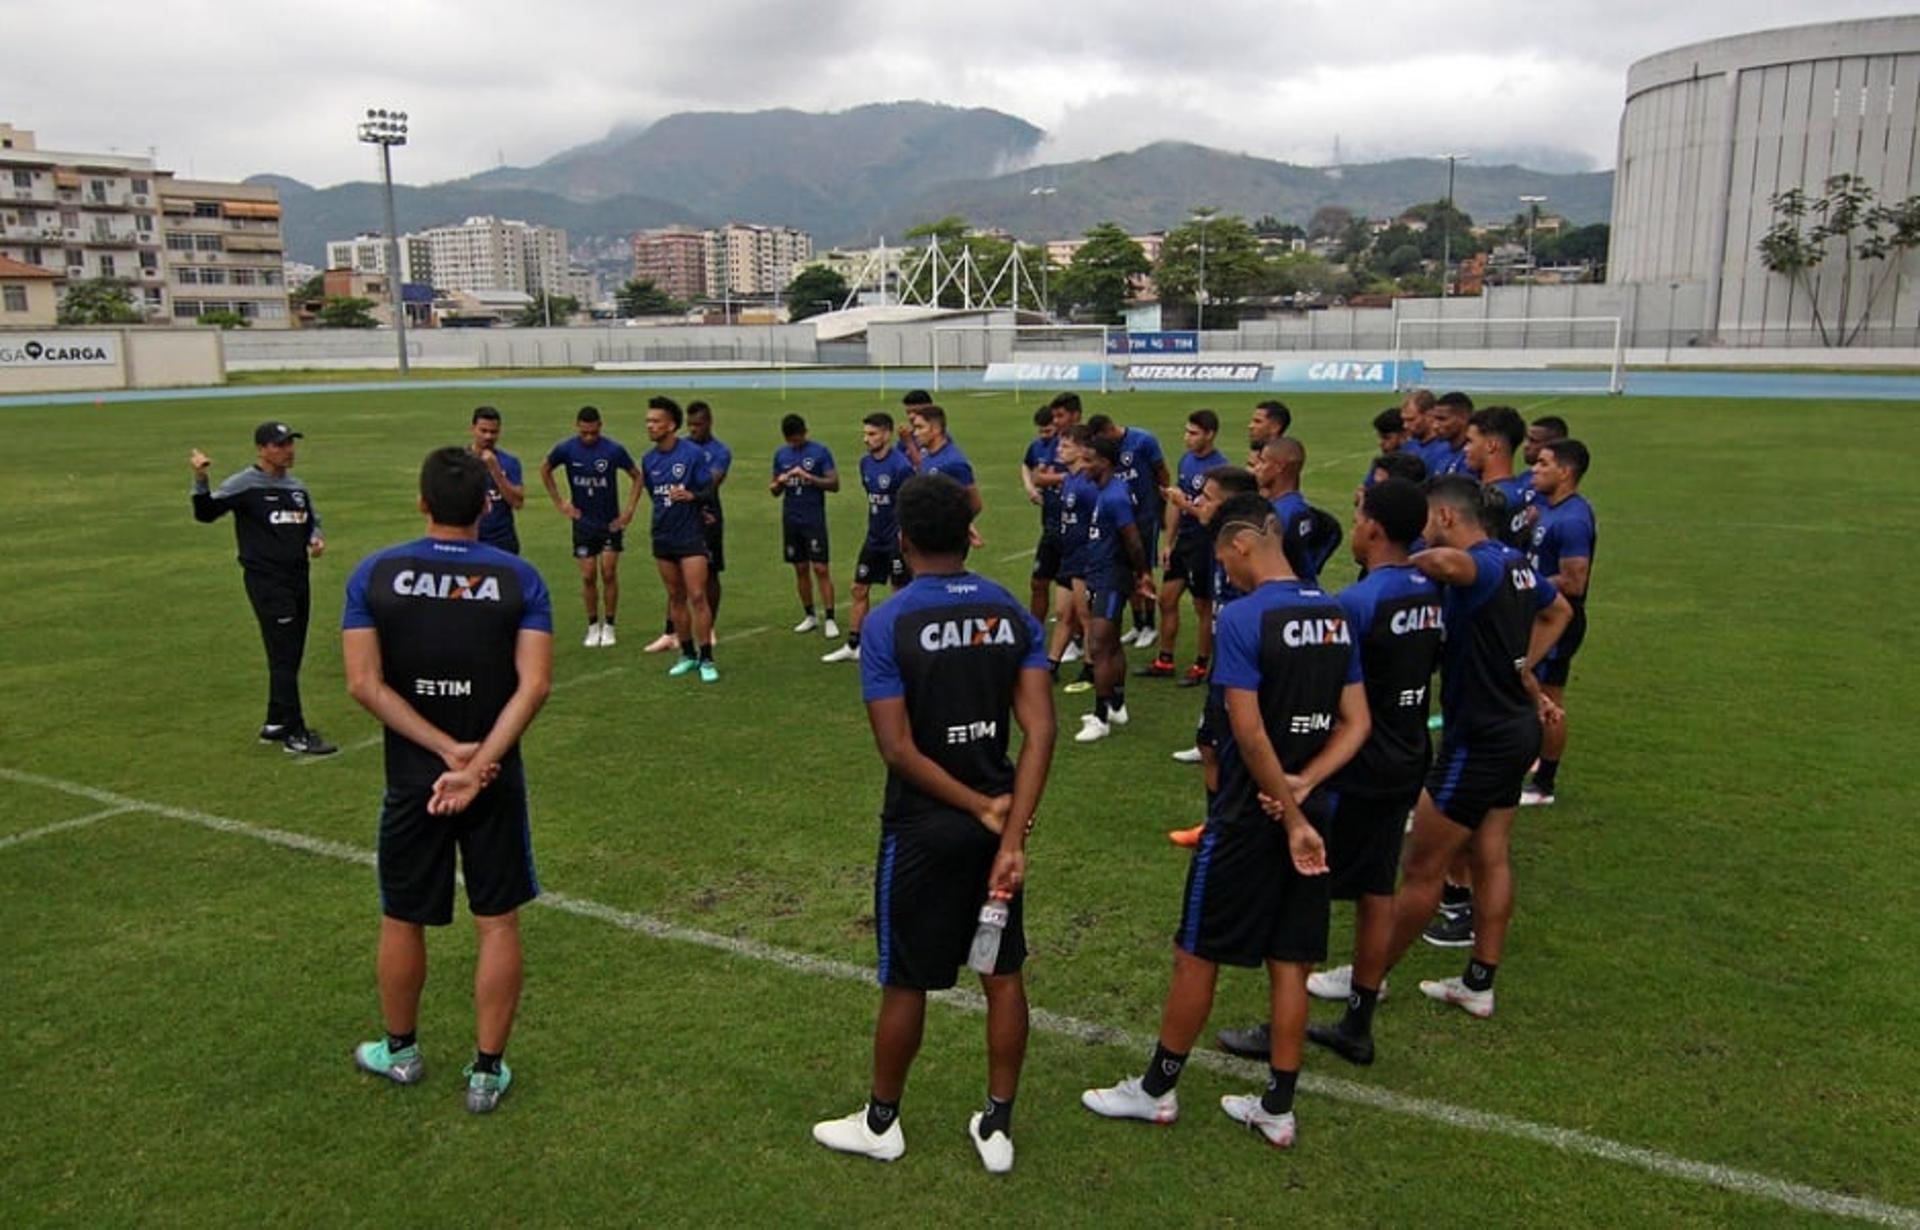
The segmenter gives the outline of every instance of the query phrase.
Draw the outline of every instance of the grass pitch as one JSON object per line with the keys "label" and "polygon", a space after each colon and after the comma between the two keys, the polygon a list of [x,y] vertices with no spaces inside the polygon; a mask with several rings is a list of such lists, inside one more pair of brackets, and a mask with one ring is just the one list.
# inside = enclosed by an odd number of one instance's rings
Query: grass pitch
{"label": "grass pitch", "polygon": [[[349,1048],[379,1029],[371,966],[377,906],[371,869],[138,810],[35,836],[113,805],[18,779],[23,773],[370,850],[382,776],[377,746],[307,765],[253,744],[266,682],[227,527],[191,521],[185,454],[200,445],[220,476],[248,463],[251,425],[281,417],[305,432],[299,463],[328,529],[304,682],[310,721],[349,749],[377,733],[343,691],[335,626],[343,580],[361,555],[419,533],[412,483],[427,448],[463,439],[471,405],[491,400],[530,473],[584,400],[601,405],[614,438],[645,448],[637,393],[426,389],[0,411],[10,441],[0,469],[0,830],[1,1050],[0,1223],[847,1223],[905,1214],[936,1225],[979,1219],[985,1206],[1062,1224],[1459,1221],[1702,1224],[1813,1219],[1770,1198],[1304,1092],[1299,1147],[1275,1156],[1219,1115],[1214,1099],[1251,1078],[1191,1070],[1174,1128],[1095,1121],[1077,1091],[1139,1070],[1139,1050],[1036,1031],[1016,1118],[1020,1165],[1005,1181],[984,1176],[961,1134],[985,1082],[980,1018],[936,1006],[903,1111],[909,1155],[891,1168],[826,1154],[808,1139],[811,1121],[853,1109],[864,1095],[873,988],[547,908],[525,913],[529,983],[511,1054],[518,1080],[496,1116],[465,1116],[457,1073],[470,1048],[470,928],[436,931],[421,1034],[431,1073],[423,1088],[388,1088],[351,1070]],[[1381,1061],[1363,1073],[1311,1052],[1307,1071],[1874,1201],[1897,1217],[1920,1205],[1912,927],[1920,915],[1908,748],[1919,673],[1906,649],[1920,582],[1900,561],[1920,531],[1920,457],[1907,406],[1553,398],[1596,457],[1587,489],[1601,521],[1588,637],[1571,687],[1573,738],[1556,809],[1524,817],[1515,843],[1520,904],[1491,1021],[1421,1002],[1411,981],[1456,972],[1462,955],[1416,946],[1378,1023]],[[547,889],[704,933],[831,962],[872,964],[870,873],[881,781],[851,668],[820,664],[826,642],[786,631],[799,614],[765,482],[782,412],[800,411],[839,460],[849,490],[829,499],[840,607],[862,529],[857,424],[878,393],[704,391],[734,452],[718,687],[671,679],[639,647],[658,630],[660,595],[644,548],[625,559],[620,647],[586,650],[565,524],[532,489],[520,536],[557,598],[556,692],[526,743],[537,855]],[[1093,748],[1067,739],[1089,698],[1059,696],[1063,738],[1031,850],[1029,990],[1036,1008],[1145,1037],[1155,1028],[1186,859],[1163,834],[1200,816],[1199,774],[1167,759],[1188,741],[1198,698],[1162,682],[1130,681],[1131,727]],[[961,393],[949,408],[987,500],[978,568],[1022,593],[1037,520],[1016,479],[1033,400]],[[1342,512],[1368,456],[1376,398],[1292,397],[1313,501]],[[1252,396],[1128,394],[1088,402],[1177,446],[1186,409],[1212,404],[1232,456]],[[1254,1020],[1265,1003],[1262,977],[1223,975],[1215,1025]]]}

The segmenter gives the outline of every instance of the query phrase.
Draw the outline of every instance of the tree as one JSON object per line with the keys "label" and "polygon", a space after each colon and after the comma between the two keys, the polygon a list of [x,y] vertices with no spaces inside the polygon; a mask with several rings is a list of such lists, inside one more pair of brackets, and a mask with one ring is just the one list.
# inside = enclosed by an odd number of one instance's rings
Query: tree
{"label": "tree", "polygon": [[[1418,235],[1416,240],[1424,259],[1437,260],[1448,254],[1454,262],[1489,248],[1488,242],[1472,233],[1473,219],[1456,205],[1442,199],[1412,206],[1401,215],[1400,221],[1411,220],[1423,223],[1426,229]],[[1449,230],[1452,240],[1447,241]]]}
{"label": "tree", "polygon": [[1343,272],[1326,259],[1308,252],[1281,254],[1269,260],[1263,288],[1267,293],[1285,296],[1303,295],[1313,298],[1326,298],[1351,294],[1358,286],[1358,281],[1351,273]]}
{"label": "tree", "polygon": [[785,289],[784,295],[789,307],[789,320],[797,322],[822,313],[839,309],[849,298],[852,292],[844,276],[835,270],[821,265],[813,265],[802,269]]}
{"label": "tree", "polygon": [[97,325],[139,323],[145,318],[135,305],[130,283],[108,277],[71,283],[60,303],[56,320],[63,325]]}
{"label": "tree", "polygon": [[[1767,269],[1787,277],[1806,292],[1824,346],[1846,347],[1856,340],[1868,322],[1876,299],[1895,279],[1908,251],[1920,243],[1920,195],[1911,196],[1895,205],[1877,205],[1873,187],[1862,177],[1844,173],[1825,180],[1823,197],[1809,201],[1799,187],[1772,197],[1775,221],[1756,246]],[[1829,257],[1837,257],[1839,282],[1835,318],[1830,329],[1820,307],[1822,287],[1819,271]],[[1857,301],[1859,315],[1849,324],[1849,315]],[[1856,277],[1862,281],[1856,301]]]}
{"label": "tree", "polygon": [[1534,247],[1537,262],[1544,264],[1586,264],[1603,267],[1608,253],[1610,238],[1610,227],[1604,223],[1595,223],[1587,226],[1565,230],[1556,235],[1536,235]]}
{"label": "tree", "polygon": [[563,325],[581,310],[577,298],[567,295],[547,295],[543,297],[537,297],[516,317],[514,324],[518,327],[541,327],[551,323]]}
{"label": "tree", "polygon": [[1263,240],[1280,240],[1289,241],[1307,238],[1307,232],[1299,225],[1283,222],[1270,214],[1263,216],[1254,222],[1253,229],[1256,235]]}
{"label": "tree", "polygon": [[1225,309],[1217,319],[1223,323],[1233,318],[1233,303],[1258,289],[1267,273],[1264,255],[1252,230],[1241,216],[1224,214],[1209,217],[1204,225],[1196,220],[1167,234],[1154,275],[1164,304],[1194,305],[1200,288],[1201,255],[1204,230],[1206,303]]}
{"label": "tree", "polygon": [[1084,310],[1098,323],[1121,323],[1124,306],[1132,296],[1133,280],[1150,272],[1152,266],[1140,245],[1115,223],[1103,222],[1084,232],[1086,241],[1077,249],[1055,287],[1067,303]]}
{"label": "tree", "polygon": [[252,321],[231,310],[215,310],[201,313],[196,319],[197,324],[228,330],[236,328],[251,328]]}
{"label": "tree", "polygon": [[1401,278],[1420,269],[1423,264],[1419,247],[1408,241],[1392,248],[1377,266],[1384,272],[1393,278]]}
{"label": "tree", "polygon": [[685,312],[687,306],[658,288],[651,279],[634,278],[622,285],[615,293],[616,308],[622,317],[629,318],[652,315],[673,315]]}
{"label": "tree", "polygon": [[378,322],[372,314],[373,301],[365,298],[342,296],[332,296],[327,298],[317,315],[317,324],[322,328],[345,329],[367,329],[377,327]]}
{"label": "tree", "polygon": [[321,300],[324,296],[324,274],[315,274],[294,289],[290,297],[295,304]]}
{"label": "tree", "polygon": [[1317,208],[1308,223],[1307,234],[1310,239],[1334,239],[1341,235],[1353,218],[1352,212],[1342,205],[1327,205]]}
{"label": "tree", "polygon": [[1370,250],[1374,248],[1375,240],[1370,223],[1363,217],[1352,217],[1338,235],[1340,258],[1343,263],[1361,263],[1365,261]]}

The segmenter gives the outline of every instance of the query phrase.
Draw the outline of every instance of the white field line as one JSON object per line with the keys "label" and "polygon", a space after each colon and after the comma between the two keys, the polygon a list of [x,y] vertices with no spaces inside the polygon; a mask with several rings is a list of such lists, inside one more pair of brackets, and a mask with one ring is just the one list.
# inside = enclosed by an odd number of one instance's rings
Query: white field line
{"label": "white field line", "polygon": [[[1299,1086],[1310,1094],[1466,1130],[1508,1137],[1807,1211],[1920,1230],[1920,1210],[1827,1191],[1752,1171],[1693,1160],[1583,1132],[1395,1092],[1349,1080],[1304,1073]],[[687,927],[560,892],[546,892],[534,904],[659,939],[685,943],[819,977],[870,984],[874,971],[859,965]],[[376,865],[374,852],[320,838],[129,797],[71,781],[0,767],[0,780],[51,790],[105,804],[110,810],[81,820],[89,821],[124,811],[141,811],[286,848],[364,866]],[[1051,1035],[1147,1053],[1154,1042],[1150,1036],[1044,1010],[1032,1011],[1032,1026]],[[1265,1080],[1265,1066],[1216,1052],[1196,1050],[1190,1062],[1210,1070],[1254,1081]],[[978,993],[957,990],[935,993],[931,998],[968,1012],[984,1013],[985,1001]],[[77,827],[74,820],[41,831]]]}
{"label": "white field line", "polygon": [[72,819],[48,824],[0,837],[0,850],[56,833],[85,827],[114,816],[145,809],[134,805],[118,805]]}
{"label": "white field line", "polygon": [[1023,560],[1029,560],[1033,558],[1034,552],[1032,548],[1023,550],[998,557],[997,562],[1005,563]]}
{"label": "white field line", "polygon": [[569,679],[554,683],[550,687],[550,691],[559,691],[581,684],[595,681],[624,673],[628,668],[624,666],[616,666],[599,671],[573,677]]}
{"label": "white field line", "polygon": [[732,631],[725,631],[718,634],[716,640],[717,646],[723,646],[763,634],[771,630],[770,626],[756,626],[736,632]]}

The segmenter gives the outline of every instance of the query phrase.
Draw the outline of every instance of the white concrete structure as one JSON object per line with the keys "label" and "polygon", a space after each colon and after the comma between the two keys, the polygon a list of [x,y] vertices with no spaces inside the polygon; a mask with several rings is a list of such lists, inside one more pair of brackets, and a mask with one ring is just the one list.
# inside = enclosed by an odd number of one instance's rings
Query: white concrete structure
{"label": "white concrete structure", "polygon": [[[1920,15],[1767,30],[1686,46],[1641,60],[1630,68],[1620,133],[1608,271],[1609,282],[1673,289],[1698,303],[1700,315],[1686,324],[1707,339],[1742,345],[1819,346],[1812,310],[1815,300],[1831,326],[1840,305],[1839,257],[1829,257],[1813,295],[1765,267],[1755,247],[1775,219],[1771,199],[1792,187],[1819,198],[1829,177],[1846,173],[1864,178],[1886,205],[1920,192],[1920,156],[1914,136],[1920,125]],[[1920,260],[1912,256],[1869,307],[1869,325],[1859,345],[1920,344]],[[1869,261],[1856,267],[1851,318],[1857,318],[1865,273],[1886,268]]]}
{"label": "white concrete structure", "polygon": [[812,240],[808,233],[784,226],[731,223],[725,227],[704,233],[707,245],[706,276],[708,298],[774,295],[785,289],[796,266],[812,258]]}

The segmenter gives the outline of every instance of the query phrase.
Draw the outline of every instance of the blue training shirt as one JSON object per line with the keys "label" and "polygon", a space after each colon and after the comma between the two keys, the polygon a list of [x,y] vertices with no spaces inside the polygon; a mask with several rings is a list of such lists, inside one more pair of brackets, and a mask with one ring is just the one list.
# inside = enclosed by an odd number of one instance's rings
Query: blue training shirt
{"label": "blue training shirt", "polygon": [[974,471],[967,456],[952,439],[948,438],[937,451],[922,453],[918,471],[923,474],[944,474],[964,487],[974,486],[976,482]]}
{"label": "blue training shirt", "polygon": [[1061,517],[1060,526],[1062,559],[1060,573],[1061,578],[1084,577],[1087,556],[1088,532],[1094,506],[1100,491],[1083,473],[1069,473],[1061,488]]}
{"label": "blue training shirt", "polygon": [[1537,711],[1521,677],[1536,612],[1552,604],[1559,591],[1519,552],[1489,537],[1467,549],[1476,567],[1472,582],[1459,586],[1444,586],[1443,608],[1446,636],[1443,646],[1441,702],[1447,740],[1458,741],[1472,733],[1518,721],[1537,721]]}
{"label": "blue training shirt", "polygon": [[712,485],[706,451],[686,438],[677,438],[669,450],[650,449],[641,457],[641,468],[652,507],[651,537],[655,543],[681,545],[704,545],[704,528],[698,501],[676,502],[670,497],[675,487],[697,492]]}
{"label": "blue training shirt", "polygon": [[635,471],[636,465],[624,446],[602,434],[590,447],[576,436],[560,441],[550,450],[546,460],[553,469],[566,469],[571,502],[581,513],[581,523],[591,528],[605,528],[621,514],[616,482],[618,473]]}
{"label": "blue training shirt", "polygon": [[898,524],[895,499],[902,484],[917,473],[913,464],[898,448],[890,445],[883,456],[877,457],[870,452],[863,454],[860,461],[860,478],[868,503],[866,546],[889,551],[898,551]]}
{"label": "blue training shirt", "polygon": [[1152,532],[1157,529],[1162,507],[1162,498],[1156,475],[1157,468],[1164,465],[1164,453],[1156,437],[1140,428],[1125,428],[1120,443],[1120,459],[1114,473],[1127,484],[1134,509],[1135,520],[1143,527],[1143,535],[1150,537]]}
{"label": "blue training shirt", "polygon": [[1093,492],[1087,523],[1082,575],[1090,589],[1109,589],[1131,571],[1131,564],[1120,541],[1124,527],[1137,524],[1134,519],[1135,509],[1126,483],[1116,473],[1111,475],[1104,486],[1094,486],[1089,479],[1087,485]]}
{"label": "blue training shirt", "polygon": [[[1534,569],[1543,580],[1560,574],[1563,560],[1577,558],[1592,559],[1596,545],[1597,529],[1591,504],[1576,492],[1558,504],[1536,501],[1536,517],[1529,554]],[[1577,604],[1585,600],[1584,593],[1577,598],[1569,594],[1569,601]]]}
{"label": "blue training shirt", "polygon": [[718,484],[732,468],[733,456],[732,450],[717,438],[711,437],[705,442],[692,441],[705,455],[713,485],[699,502],[699,506],[716,521],[724,518]]}
{"label": "blue training shirt", "polygon": [[[1228,464],[1225,457],[1216,450],[1198,457],[1189,450],[1183,452],[1178,464],[1177,485],[1190,500],[1198,499],[1204,487],[1207,474],[1216,468]],[[1181,511],[1176,524],[1176,539],[1189,542],[1205,535],[1205,528],[1190,512]]]}
{"label": "blue training shirt", "polygon": [[[513,509],[502,496],[489,469],[486,476],[486,502],[478,527],[479,541],[493,545],[509,544],[517,541]],[[515,486],[523,486],[523,468],[519,458],[496,447],[493,454],[508,481]]]}
{"label": "blue training shirt", "polygon": [[[788,479],[782,499],[783,522],[788,525],[825,527],[825,489],[796,479]],[[833,454],[823,445],[810,440],[797,447],[784,445],[775,452],[770,474],[777,476],[797,467],[812,475],[821,476],[836,470]]]}
{"label": "blue training shirt", "polygon": [[[1037,437],[1030,441],[1022,462],[1028,470],[1036,474],[1057,474],[1065,469],[1058,462],[1058,438],[1050,436],[1043,438]],[[1060,533],[1063,484],[1037,487],[1041,494],[1040,512],[1043,535],[1051,536]]]}

